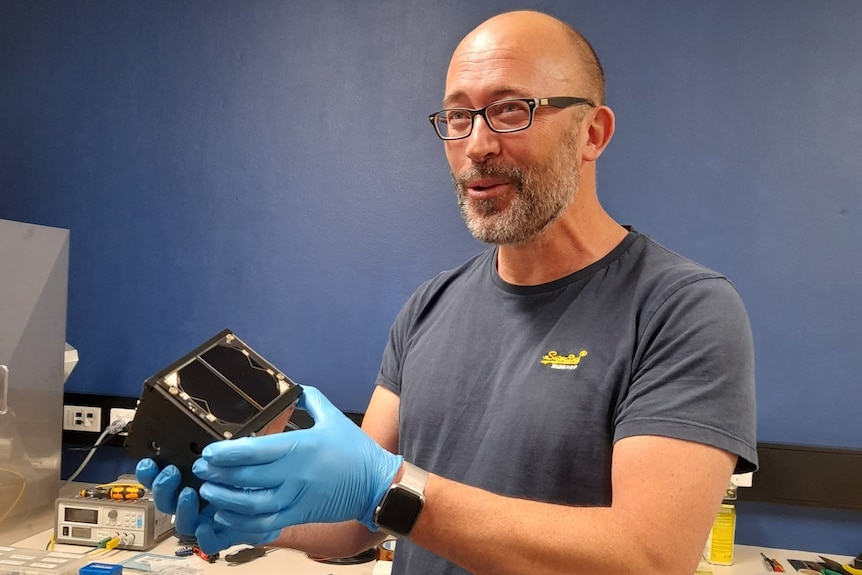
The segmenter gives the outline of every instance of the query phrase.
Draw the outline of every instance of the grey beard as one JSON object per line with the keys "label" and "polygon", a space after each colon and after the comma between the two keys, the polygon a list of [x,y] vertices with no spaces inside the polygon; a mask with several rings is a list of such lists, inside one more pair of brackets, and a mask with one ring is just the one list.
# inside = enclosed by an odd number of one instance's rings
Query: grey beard
{"label": "grey beard", "polygon": [[[572,156],[561,152],[549,164],[529,170],[494,164],[475,164],[457,177],[453,175],[460,210],[468,229],[475,238],[486,243],[498,245],[516,245],[530,242],[544,234],[559,218],[576,196],[578,185],[578,168],[564,161]],[[505,208],[500,208],[496,199],[478,201],[470,200],[466,188],[466,181],[485,176],[500,177],[512,182],[516,190],[515,197]],[[570,146],[564,146],[566,152]]]}

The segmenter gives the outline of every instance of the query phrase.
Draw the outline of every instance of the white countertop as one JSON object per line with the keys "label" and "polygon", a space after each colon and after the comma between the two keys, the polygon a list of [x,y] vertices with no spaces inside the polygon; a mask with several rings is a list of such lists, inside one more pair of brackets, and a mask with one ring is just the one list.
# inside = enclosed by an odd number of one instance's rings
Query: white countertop
{"label": "white countertop", "polygon": [[[238,569],[247,572],[255,571],[255,575],[384,575],[389,572],[390,562],[381,562],[375,570],[375,562],[353,565],[332,565],[313,561],[300,551],[285,549],[275,549],[264,556],[246,564],[229,566],[223,559],[211,564],[195,556],[186,558],[190,567],[201,567],[205,575],[238,575]],[[761,552],[781,563],[787,573],[793,574],[797,571],[789,564],[788,559],[820,561],[816,552],[737,545],[734,549],[734,565],[728,566],[701,564],[701,569],[706,569],[714,575],[758,575],[769,572],[764,564]],[[52,506],[16,522],[15,528],[0,531],[0,544],[31,549],[45,550],[53,533],[54,510]],[[107,563],[118,563],[141,553],[136,551],[115,550],[96,557],[92,560]],[[173,557],[179,546],[176,537],[170,536],[148,552]],[[91,549],[87,547],[57,544],[54,550],[82,554]],[[823,554],[828,557],[841,563],[852,563],[852,557]],[[64,487],[65,493],[73,493],[80,489],[82,484],[73,484]]]}

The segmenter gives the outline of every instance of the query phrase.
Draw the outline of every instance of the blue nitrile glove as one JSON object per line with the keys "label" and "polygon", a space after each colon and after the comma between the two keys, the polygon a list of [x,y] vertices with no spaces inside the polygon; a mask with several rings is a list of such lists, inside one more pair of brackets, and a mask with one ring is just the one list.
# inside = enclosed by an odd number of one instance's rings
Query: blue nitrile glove
{"label": "blue nitrile glove", "polygon": [[263,533],[247,533],[225,527],[213,521],[214,510],[209,507],[200,512],[198,493],[191,487],[185,487],[178,493],[181,477],[179,470],[171,464],[161,471],[152,459],[143,459],[136,466],[136,478],[140,483],[151,490],[155,505],[161,512],[175,514],[175,530],[182,535],[195,535],[198,545],[205,553],[212,554],[237,544],[261,545],[275,540],[280,534],[279,529]]}
{"label": "blue nitrile glove", "polygon": [[175,466],[171,465],[160,471],[158,466],[152,459],[146,458],[139,461],[136,467],[135,473],[137,481],[152,492],[154,501],[157,508],[164,513],[175,514],[176,510],[179,486],[181,478],[181,474]]}
{"label": "blue nitrile glove", "polygon": [[307,411],[315,421],[313,428],[257,437],[220,441],[207,445],[193,467],[193,472],[205,482],[200,489],[200,494],[215,510],[215,524],[249,533],[258,533],[303,523],[327,523],[358,520],[371,530],[377,530],[371,519],[376,507],[401,467],[403,458],[386,451],[344,415],[316,388],[304,386],[298,407]]}

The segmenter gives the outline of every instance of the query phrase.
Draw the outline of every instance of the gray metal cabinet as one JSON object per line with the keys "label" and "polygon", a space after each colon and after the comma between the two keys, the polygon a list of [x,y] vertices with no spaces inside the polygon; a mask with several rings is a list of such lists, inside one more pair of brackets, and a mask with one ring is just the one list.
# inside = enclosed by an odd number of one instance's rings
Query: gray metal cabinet
{"label": "gray metal cabinet", "polygon": [[53,505],[59,491],[61,448],[69,245],[68,230],[4,220],[0,220],[0,545],[4,533],[27,522],[29,517]]}

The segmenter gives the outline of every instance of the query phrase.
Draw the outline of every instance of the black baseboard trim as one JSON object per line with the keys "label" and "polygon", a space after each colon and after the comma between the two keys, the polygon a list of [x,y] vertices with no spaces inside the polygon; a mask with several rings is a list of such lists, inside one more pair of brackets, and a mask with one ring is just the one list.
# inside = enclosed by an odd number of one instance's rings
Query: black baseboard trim
{"label": "black baseboard trim", "polygon": [[759,470],[753,474],[752,487],[738,489],[738,499],[745,501],[756,501],[803,506],[862,511],[862,450],[774,443],[758,443]]}
{"label": "black baseboard trim", "polygon": [[[99,407],[101,411],[101,420],[104,426],[109,419],[111,408],[133,409],[137,407],[138,397],[119,396],[90,393],[64,392],[64,405],[78,405]],[[96,432],[88,432],[63,430],[62,435],[62,444],[69,446],[93,446],[100,435]],[[313,421],[309,414],[302,410],[296,410],[290,422],[300,428],[308,428],[313,425]],[[364,415],[363,412],[347,411],[343,413],[356,424],[361,426]],[[123,446],[126,435],[119,435],[108,438],[104,445]]]}

